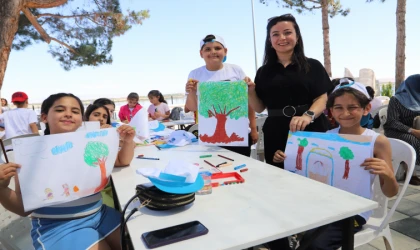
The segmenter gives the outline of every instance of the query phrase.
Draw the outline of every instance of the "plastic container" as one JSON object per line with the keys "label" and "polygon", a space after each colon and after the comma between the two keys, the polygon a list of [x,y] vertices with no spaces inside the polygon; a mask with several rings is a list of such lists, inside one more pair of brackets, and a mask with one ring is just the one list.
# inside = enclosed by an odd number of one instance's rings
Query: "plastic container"
{"label": "plastic container", "polygon": [[211,179],[212,173],[208,171],[204,171],[199,173],[202,177],[204,181],[204,185],[203,188],[197,191],[196,194],[201,195],[211,194],[212,192],[212,186]]}

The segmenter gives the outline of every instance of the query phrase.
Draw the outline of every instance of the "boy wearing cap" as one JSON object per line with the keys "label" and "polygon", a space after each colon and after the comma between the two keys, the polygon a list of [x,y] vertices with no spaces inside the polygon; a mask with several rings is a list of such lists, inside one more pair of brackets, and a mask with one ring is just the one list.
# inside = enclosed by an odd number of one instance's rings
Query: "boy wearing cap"
{"label": "boy wearing cap", "polygon": [[12,95],[12,100],[13,104],[18,108],[12,109],[7,112],[0,114],[0,120],[4,121],[5,129],[5,139],[12,138],[20,135],[33,134],[39,134],[37,124],[38,121],[36,112],[28,108],[28,97],[26,93],[22,92],[17,92]]}
{"label": "boy wearing cap", "polygon": [[125,105],[121,107],[118,115],[119,117],[121,122],[128,124],[134,116],[142,107],[138,102],[139,100],[139,96],[137,93],[133,92],[129,94],[127,98],[127,105]]}
{"label": "boy wearing cap", "polygon": [[[225,63],[226,59],[227,51],[226,43],[222,37],[215,35],[208,35],[200,41],[200,56],[205,60],[205,65],[191,71],[188,77],[188,81],[186,85],[187,98],[185,107],[192,111],[197,111],[198,106],[197,101],[197,82],[222,81],[237,81],[244,80],[246,76],[243,70],[237,65]],[[250,133],[248,139],[249,143],[248,147],[241,147],[231,146],[226,148],[232,151],[246,156],[250,156],[251,150],[251,145],[257,142],[258,138],[258,133],[256,127],[255,111],[248,105],[248,114]],[[198,118],[197,114],[194,115]]]}

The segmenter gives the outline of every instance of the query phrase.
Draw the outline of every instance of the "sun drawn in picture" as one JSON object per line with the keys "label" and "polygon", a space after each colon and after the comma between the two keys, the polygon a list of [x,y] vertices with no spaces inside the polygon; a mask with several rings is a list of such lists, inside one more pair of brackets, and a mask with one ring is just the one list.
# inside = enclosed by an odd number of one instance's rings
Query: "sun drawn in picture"
{"label": "sun drawn in picture", "polygon": [[[208,82],[199,84],[200,101],[199,106],[199,114],[206,118],[210,118],[214,117],[217,121],[213,134],[199,134],[199,137],[202,142],[211,143],[228,143],[240,141],[244,141],[244,136],[238,135],[238,133],[234,132],[229,135],[227,133],[226,126],[230,119],[248,118],[248,98],[246,92],[246,84],[242,81],[237,82]],[[199,126],[203,122],[199,121]]]}
{"label": "sun drawn in picture", "polygon": [[350,166],[349,161],[350,160],[354,159],[354,155],[352,151],[347,147],[341,147],[339,153],[339,154],[345,161],[345,170],[342,178],[344,179],[348,179],[350,170]]}
{"label": "sun drawn in picture", "polygon": [[94,167],[98,167],[99,165],[101,176],[100,174],[101,181],[99,186],[95,188],[95,193],[102,190],[106,185],[107,185],[108,181],[106,170],[106,161],[109,154],[109,150],[107,145],[104,143],[96,141],[89,141],[85,147],[84,160],[89,166]]}

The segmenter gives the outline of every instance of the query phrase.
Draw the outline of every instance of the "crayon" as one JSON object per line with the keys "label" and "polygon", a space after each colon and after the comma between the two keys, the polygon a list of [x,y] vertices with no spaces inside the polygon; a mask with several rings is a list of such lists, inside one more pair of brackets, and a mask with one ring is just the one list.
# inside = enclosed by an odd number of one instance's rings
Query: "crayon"
{"label": "crayon", "polygon": [[235,161],[233,159],[220,155],[218,155],[218,156],[231,161]]}
{"label": "crayon", "polygon": [[234,167],[234,170],[236,170],[246,167],[246,164],[244,164]]}
{"label": "crayon", "polygon": [[212,155],[201,155],[200,158],[205,158],[212,157]]}

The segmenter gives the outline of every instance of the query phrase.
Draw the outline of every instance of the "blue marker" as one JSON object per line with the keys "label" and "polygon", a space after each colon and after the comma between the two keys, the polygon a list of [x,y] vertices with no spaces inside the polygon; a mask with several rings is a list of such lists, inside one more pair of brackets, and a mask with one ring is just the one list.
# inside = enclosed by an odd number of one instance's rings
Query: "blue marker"
{"label": "blue marker", "polygon": [[155,158],[145,157],[136,157],[137,159],[141,159],[154,160],[159,160],[159,158]]}
{"label": "blue marker", "polygon": [[234,170],[238,170],[242,168],[246,167],[246,164],[244,164],[234,167]]}

